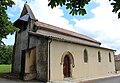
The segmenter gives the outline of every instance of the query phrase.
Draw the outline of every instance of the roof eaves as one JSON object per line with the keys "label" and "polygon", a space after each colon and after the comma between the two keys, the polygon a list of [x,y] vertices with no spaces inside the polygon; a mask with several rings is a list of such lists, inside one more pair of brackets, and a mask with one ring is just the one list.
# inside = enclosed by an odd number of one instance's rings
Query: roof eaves
{"label": "roof eaves", "polygon": [[42,34],[33,32],[31,31],[27,32],[31,35],[38,36],[42,36],[50,38],[57,40],[68,42],[74,43],[86,46],[98,48],[109,50],[113,51],[117,51],[116,50],[108,48],[97,46],[88,44],[84,44],[79,42],[71,41],[64,39],[54,37],[50,36],[46,36]]}

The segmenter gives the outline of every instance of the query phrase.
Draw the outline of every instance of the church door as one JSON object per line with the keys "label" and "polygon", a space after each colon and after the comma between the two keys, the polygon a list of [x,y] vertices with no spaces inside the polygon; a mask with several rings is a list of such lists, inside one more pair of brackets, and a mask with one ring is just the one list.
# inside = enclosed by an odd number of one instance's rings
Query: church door
{"label": "church door", "polygon": [[68,55],[67,54],[64,58],[63,71],[64,77],[70,77],[70,59]]}

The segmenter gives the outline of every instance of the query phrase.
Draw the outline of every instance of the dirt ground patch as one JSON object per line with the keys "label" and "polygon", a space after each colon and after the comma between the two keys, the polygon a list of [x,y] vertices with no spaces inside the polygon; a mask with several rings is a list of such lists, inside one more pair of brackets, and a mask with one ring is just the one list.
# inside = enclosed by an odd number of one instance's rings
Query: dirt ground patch
{"label": "dirt ground patch", "polygon": [[20,80],[18,75],[11,73],[0,73],[0,83],[4,83],[2,82],[8,83],[6,82],[10,83],[15,82],[27,83],[31,82],[29,83],[43,83],[45,82],[41,82],[37,80],[33,80],[27,81]]}

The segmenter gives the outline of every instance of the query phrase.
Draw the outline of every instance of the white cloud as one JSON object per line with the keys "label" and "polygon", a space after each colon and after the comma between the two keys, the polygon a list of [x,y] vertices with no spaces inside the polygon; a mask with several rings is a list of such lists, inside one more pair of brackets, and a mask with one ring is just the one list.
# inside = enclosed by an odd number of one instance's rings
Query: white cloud
{"label": "white cloud", "polygon": [[6,40],[5,38],[3,39],[1,40],[4,41],[5,44],[8,45],[13,45],[14,44],[15,34],[11,35],[8,35]]}
{"label": "white cloud", "polygon": [[[52,9],[49,7],[48,6],[48,0],[28,0],[28,3],[33,12],[35,16],[39,21],[47,23],[53,25],[63,28],[74,31],[73,25],[68,23],[70,22],[65,18],[63,17],[64,15],[62,8],[61,10],[60,7],[55,7],[57,8]],[[25,3],[25,1],[21,0],[12,0],[15,2],[15,6],[12,7],[11,11],[13,12],[20,11],[21,12]],[[11,40],[9,36],[6,38],[12,42],[14,41],[11,41]],[[4,40],[6,44],[9,44],[7,40]],[[11,16],[12,14],[8,12]],[[10,43],[12,44],[14,43]]]}
{"label": "white cloud", "polygon": [[117,16],[117,14],[114,14],[112,11],[112,7],[109,2],[108,0],[93,0],[94,2],[99,3],[99,6],[94,9],[91,10],[91,11],[95,16],[92,18],[88,19],[84,19],[78,20],[79,19],[74,19],[75,25],[75,27],[79,28],[86,31],[86,32],[96,35],[97,32],[97,36],[94,38],[102,42],[104,44],[101,46],[105,46],[120,50],[120,31],[119,33],[120,27],[120,21]]}
{"label": "white cloud", "polygon": [[[92,0],[92,1],[97,3],[100,5],[94,9],[91,10],[91,11],[94,15],[94,17],[89,19],[83,19],[79,20],[75,18],[72,20],[76,23],[75,24],[73,29],[73,24],[70,24],[68,20],[62,16],[64,16],[63,10],[59,8],[61,7],[57,7],[53,9],[52,10],[49,6],[48,8],[48,0],[28,0],[28,4],[29,4],[36,18],[40,21],[57,26],[63,28],[70,30],[75,31],[74,29],[79,30],[79,32],[90,36],[93,37],[103,43],[102,46],[113,48],[119,50],[120,50],[120,36],[119,29],[120,24],[120,20],[118,20],[117,16],[118,15],[111,12],[112,10],[112,6],[110,6],[110,4],[108,0]],[[25,2],[22,0],[15,0],[13,1],[17,4],[14,6],[12,11],[16,11],[16,9],[20,8],[21,11]],[[117,53],[120,53],[120,51],[117,51]]]}
{"label": "white cloud", "polygon": [[70,30],[74,30],[72,24],[69,24],[69,21],[65,18],[63,17],[64,15],[62,8],[61,10],[60,7],[57,7],[53,9],[50,8],[52,7],[48,7],[48,0],[35,0],[33,1],[32,1],[28,3],[30,6],[36,18],[40,21],[50,24],[63,28]]}
{"label": "white cloud", "polygon": [[12,0],[16,3],[15,4],[12,9],[12,11],[18,11],[16,9],[20,8],[20,11],[22,11],[24,3],[26,3],[22,0]]}

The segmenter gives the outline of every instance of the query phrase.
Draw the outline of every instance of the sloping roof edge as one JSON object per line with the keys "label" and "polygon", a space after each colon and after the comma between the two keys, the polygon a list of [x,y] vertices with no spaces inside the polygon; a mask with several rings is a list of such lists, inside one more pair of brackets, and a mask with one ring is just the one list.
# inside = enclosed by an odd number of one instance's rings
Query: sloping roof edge
{"label": "sloping roof edge", "polygon": [[[26,14],[30,14],[29,15],[31,19],[36,19],[30,7],[27,3],[25,3],[23,8],[22,12],[20,16],[21,17],[25,15]],[[23,15],[22,15],[24,12],[25,14]],[[26,11],[25,12],[25,10],[26,10]]]}
{"label": "sloping roof edge", "polygon": [[40,28],[53,31],[56,32],[64,34],[78,38],[85,40],[87,40],[98,44],[101,45],[101,43],[92,38],[89,37],[85,35],[81,34],[71,31],[64,29],[63,29],[59,27],[58,27],[48,24],[42,22],[36,21],[35,24],[38,28]]}

